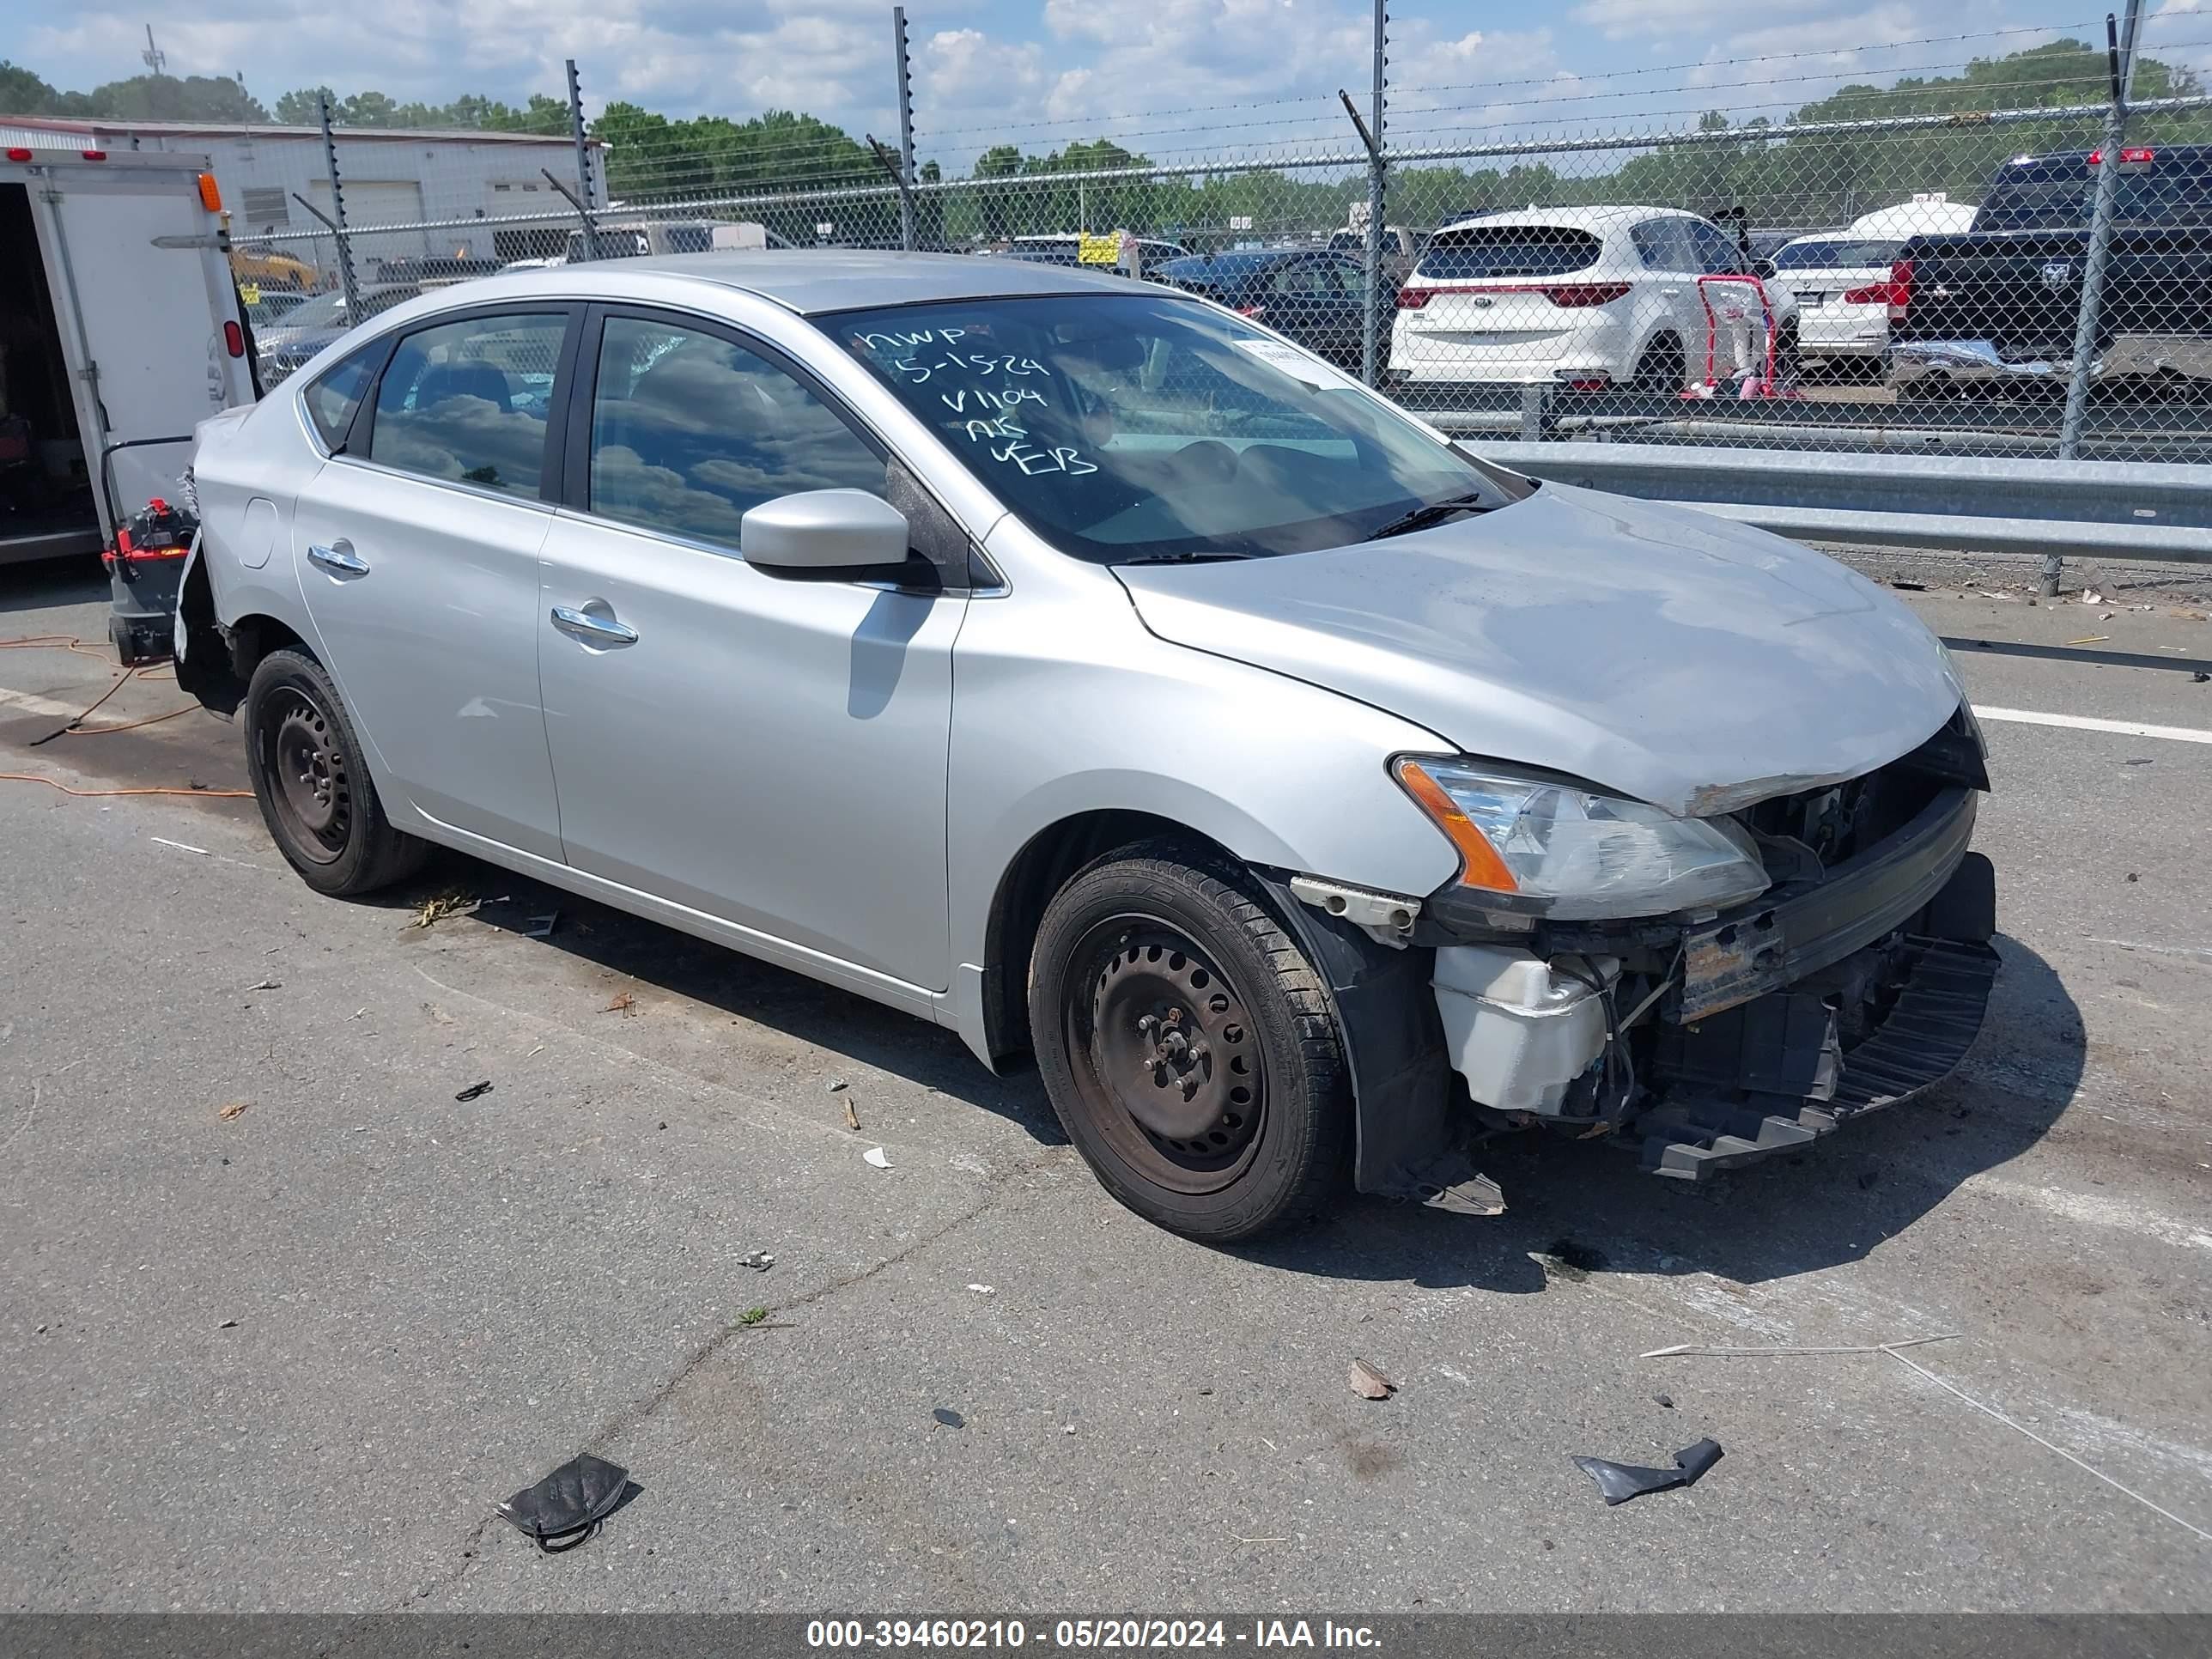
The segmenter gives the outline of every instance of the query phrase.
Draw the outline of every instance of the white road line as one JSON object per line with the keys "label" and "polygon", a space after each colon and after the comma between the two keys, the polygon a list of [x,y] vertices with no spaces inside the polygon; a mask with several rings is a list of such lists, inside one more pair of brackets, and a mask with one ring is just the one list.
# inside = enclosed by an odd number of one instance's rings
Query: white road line
{"label": "white road line", "polygon": [[2129,1232],[2179,1248],[2212,1251],[2212,1232],[2201,1226],[2158,1212],[2137,1202],[2080,1193],[2019,1181],[1984,1171],[1970,1176],[1960,1183],[1960,1189],[2021,1202],[2067,1221]]}
{"label": "white road line", "polygon": [[[77,716],[85,705],[82,702],[64,703],[36,695],[0,687],[0,708],[19,709],[28,714],[67,720]],[[122,723],[101,713],[95,713],[82,723],[87,728]]]}
{"label": "white road line", "polygon": [[2212,744],[2212,730],[2156,725],[2044,712],[1974,705],[1974,713],[1983,720],[2075,729],[2127,736]]}

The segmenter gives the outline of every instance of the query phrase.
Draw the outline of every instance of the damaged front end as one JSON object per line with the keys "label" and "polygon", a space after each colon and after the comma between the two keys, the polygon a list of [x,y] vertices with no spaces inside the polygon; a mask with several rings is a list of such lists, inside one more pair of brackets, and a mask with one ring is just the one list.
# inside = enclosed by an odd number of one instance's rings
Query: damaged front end
{"label": "damaged front end", "polygon": [[[1475,1190],[1464,1149],[1485,1130],[1540,1127],[1572,1138],[1610,1137],[1638,1146],[1647,1170],[1686,1181],[1806,1144],[1862,1114],[1905,1099],[1950,1074],[1978,1036],[1996,975],[1994,872],[1969,846],[1979,793],[1988,787],[1978,733],[1963,705],[1944,727],[1911,752],[1860,777],[1764,799],[1712,822],[1722,834],[1753,848],[1768,884],[1753,898],[1662,919],[1554,917],[1501,905],[1494,894],[1456,882],[1403,915],[1354,927],[1304,893],[1305,933],[1330,938],[1318,957],[1336,990],[1358,1094],[1361,1188],[1436,1201],[1439,1190]],[[1416,997],[1410,981],[1426,963],[1430,995]]]}

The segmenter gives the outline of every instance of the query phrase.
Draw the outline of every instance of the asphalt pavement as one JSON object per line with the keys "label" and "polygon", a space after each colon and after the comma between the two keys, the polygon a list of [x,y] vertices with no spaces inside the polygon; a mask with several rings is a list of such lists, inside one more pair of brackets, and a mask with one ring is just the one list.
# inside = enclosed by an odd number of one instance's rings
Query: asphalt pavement
{"label": "asphalt pavement", "polygon": [[[0,647],[0,770],[67,785],[0,780],[0,1449],[13,1478],[0,1547],[0,1605],[19,1609],[1096,1611],[2212,1610],[2212,910],[2202,862],[2212,788],[2212,628],[2201,605],[2154,585],[2040,605],[1935,562],[1950,585],[1906,596],[1958,649],[1993,756],[1978,843],[1997,864],[2003,971],[1983,1039],[1954,1080],[1796,1156],[1695,1188],[1658,1181],[1608,1146],[1500,1144],[1486,1163],[1511,1207],[1484,1220],[1357,1200],[1313,1229],[1249,1249],[1212,1250],[1152,1230],[1110,1202],[1064,1141],[1033,1074],[993,1079],[948,1032],[457,857],[372,902],[319,899],[282,865],[243,788],[237,737],[157,675],[125,684],[81,733],[32,746],[112,686],[100,583],[52,567],[0,570],[0,639],[81,636],[91,652]],[[582,1449],[624,1463],[643,1490],[583,1549],[541,1557],[491,1506]],[[1708,1435],[1726,1455],[1698,1486],[1607,1510],[1574,1455],[1653,1463]],[[1662,1347],[1856,1349],[1942,1334],[1909,1350],[1650,1358]],[[1347,1386],[1356,1357],[1401,1385],[1382,1402]],[[415,926],[441,894],[474,907]]]}

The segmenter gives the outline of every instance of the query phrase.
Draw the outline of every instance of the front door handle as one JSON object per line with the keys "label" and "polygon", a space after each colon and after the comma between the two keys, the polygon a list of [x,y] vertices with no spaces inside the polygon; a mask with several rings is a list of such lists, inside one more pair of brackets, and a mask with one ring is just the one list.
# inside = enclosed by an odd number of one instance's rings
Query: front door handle
{"label": "front door handle", "polygon": [[604,601],[592,600],[582,609],[560,605],[551,606],[550,617],[556,628],[588,645],[602,647],[624,646],[635,643],[639,638],[638,632],[617,620]]}
{"label": "front door handle", "polygon": [[354,553],[349,543],[341,540],[330,544],[310,544],[306,552],[312,563],[334,575],[349,576],[366,575],[370,568],[367,562]]}

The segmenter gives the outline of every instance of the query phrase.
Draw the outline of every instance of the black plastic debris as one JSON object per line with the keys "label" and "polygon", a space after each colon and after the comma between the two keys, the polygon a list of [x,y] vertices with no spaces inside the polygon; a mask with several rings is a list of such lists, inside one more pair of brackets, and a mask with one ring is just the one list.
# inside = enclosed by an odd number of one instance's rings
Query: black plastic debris
{"label": "black plastic debris", "polygon": [[586,1542],[606,1516],[621,1506],[634,1488],[624,1468],[584,1453],[498,1505],[498,1513],[532,1538],[544,1553],[560,1553]]}
{"label": "black plastic debris", "polygon": [[1707,1437],[1674,1455],[1676,1468],[1667,1469],[1627,1465],[1588,1456],[1573,1456],[1572,1462],[1595,1480],[1607,1506],[1617,1505],[1638,1496],[1693,1485],[1724,1455],[1717,1442]]}
{"label": "black plastic debris", "polygon": [[475,1084],[458,1092],[454,1097],[457,1102],[467,1102],[474,1100],[490,1091],[495,1085],[489,1080],[483,1080]]}
{"label": "black plastic debris", "polygon": [[965,1419],[960,1413],[951,1408],[940,1407],[933,1410],[932,1415],[934,1420],[941,1425],[957,1429],[965,1427]]}

